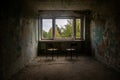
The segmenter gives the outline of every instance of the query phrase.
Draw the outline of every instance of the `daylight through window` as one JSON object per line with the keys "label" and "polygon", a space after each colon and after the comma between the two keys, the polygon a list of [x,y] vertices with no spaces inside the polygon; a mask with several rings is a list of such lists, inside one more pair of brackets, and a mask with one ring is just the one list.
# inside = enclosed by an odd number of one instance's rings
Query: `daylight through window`
{"label": "daylight through window", "polygon": [[43,40],[83,40],[82,36],[83,34],[83,30],[82,30],[84,26],[82,26],[82,19],[80,18],[62,18],[64,19],[60,18],[61,19],[57,18],[51,18],[47,19],[44,18],[40,19],[41,23],[41,26],[38,27],[41,29],[39,29],[41,37],[38,39]]}
{"label": "daylight through window", "polygon": [[69,39],[73,38],[73,19],[55,19],[55,38],[58,39]]}
{"label": "daylight through window", "polygon": [[81,19],[76,19],[76,37],[75,35],[76,39],[80,39],[81,37]]}
{"label": "daylight through window", "polygon": [[42,19],[42,39],[52,39],[53,37],[53,28],[52,25],[53,27],[52,23],[52,19]]}

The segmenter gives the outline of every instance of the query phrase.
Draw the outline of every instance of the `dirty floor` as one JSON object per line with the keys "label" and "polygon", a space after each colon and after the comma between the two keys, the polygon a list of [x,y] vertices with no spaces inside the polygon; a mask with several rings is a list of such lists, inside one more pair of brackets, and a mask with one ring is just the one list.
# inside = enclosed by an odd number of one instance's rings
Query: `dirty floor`
{"label": "dirty floor", "polygon": [[19,72],[13,76],[12,77],[10,80],[120,80],[120,73],[115,71],[116,70],[114,70],[99,62],[94,59],[94,58],[86,56],[79,56],[78,58],[74,57],[72,58],[74,59],[70,59],[70,57],[57,57],[59,58],[55,57],[54,58],[52,61],[51,57],[39,57],[35,58],[32,62]]}

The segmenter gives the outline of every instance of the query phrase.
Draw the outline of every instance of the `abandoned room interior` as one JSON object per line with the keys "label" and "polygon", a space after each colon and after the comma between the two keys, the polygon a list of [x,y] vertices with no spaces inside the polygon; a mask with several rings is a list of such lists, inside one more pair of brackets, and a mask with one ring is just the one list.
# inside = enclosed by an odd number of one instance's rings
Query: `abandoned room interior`
{"label": "abandoned room interior", "polygon": [[0,80],[120,80],[120,24],[119,20],[120,16],[119,2],[116,0],[0,0],[0,34],[1,38],[0,40],[1,44],[0,51]]}

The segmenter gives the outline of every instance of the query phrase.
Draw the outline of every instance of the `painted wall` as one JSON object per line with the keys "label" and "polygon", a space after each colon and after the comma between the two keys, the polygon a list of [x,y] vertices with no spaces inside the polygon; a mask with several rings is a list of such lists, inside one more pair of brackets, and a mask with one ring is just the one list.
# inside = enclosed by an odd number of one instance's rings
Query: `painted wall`
{"label": "painted wall", "polygon": [[0,49],[0,78],[1,80],[5,80],[11,77],[11,75],[15,74],[17,72],[30,62],[35,56],[36,58],[37,52],[37,47],[38,39],[36,34],[38,33],[37,29],[38,25],[37,25],[38,23],[37,18],[33,16],[31,18],[30,15],[26,15],[25,13],[29,12],[27,11],[23,11],[20,3],[16,1],[10,2],[3,1],[0,8],[0,38],[1,36],[0,42],[1,44]]}
{"label": "painted wall", "polygon": [[96,58],[106,64],[110,66],[115,68],[116,69],[120,70],[120,49],[119,51],[120,45],[119,46],[120,42],[120,36],[119,38],[120,32],[119,33],[120,28],[119,25],[120,27],[119,19],[120,15],[119,17],[116,13],[115,15],[107,16],[97,15],[95,19],[94,17],[94,20],[91,21],[91,36],[92,46],[92,50]]}
{"label": "painted wall", "polygon": [[21,18],[20,20],[16,20],[16,18],[13,18],[13,17],[9,19],[7,23],[6,22],[0,27],[5,27],[3,28],[2,29],[2,39],[1,46],[2,44],[1,48],[2,52],[1,57],[2,57],[1,64],[2,68],[1,66],[3,72],[3,76],[6,78],[17,72],[18,70],[22,68],[30,62],[30,60],[32,60],[35,56],[36,58],[37,48],[37,41],[38,43],[36,36],[36,21],[32,19],[26,18]]}

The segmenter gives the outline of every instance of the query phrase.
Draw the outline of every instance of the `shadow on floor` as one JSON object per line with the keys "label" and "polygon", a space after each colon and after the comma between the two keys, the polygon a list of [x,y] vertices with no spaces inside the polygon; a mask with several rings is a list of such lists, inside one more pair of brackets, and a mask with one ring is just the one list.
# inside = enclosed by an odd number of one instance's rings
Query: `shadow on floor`
{"label": "shadow on floor", "polygon": [[104,65],[98,62],[94,59],[92,57],[86,56],[79,56],[78,58],[74,57],[73,58],[71,61],[70,57],[57,57],[59,58],[55,57],[54,58],[52,61],[51,57],[46,58],[46,57],[42,56],[44,57],[39,57],[35,58],[32,62],[19,72],[13,76],[10,80],[120,80],[120,73],[112,69],[111,69]]}

